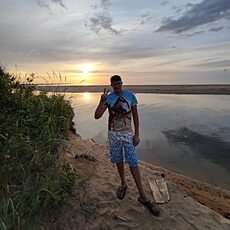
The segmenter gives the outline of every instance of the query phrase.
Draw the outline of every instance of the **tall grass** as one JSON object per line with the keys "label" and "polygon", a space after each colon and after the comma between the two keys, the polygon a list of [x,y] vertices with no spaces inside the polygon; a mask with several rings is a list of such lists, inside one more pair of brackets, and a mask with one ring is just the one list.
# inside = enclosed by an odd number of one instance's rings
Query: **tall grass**
{"label": "tall grass", "polygon": [[59,163],[59,157],[60,149],[63,144],[68,132],[73,115],[73,111],[69,102],[65,100],[63,95],[53,95],[49,96],[44,92],[40,92],[37,96],[33,92],[34,89],[31,78],[26,79],[31,87],[25,87],[18,82],[14,76],[6,72],[0,66],[0,229],[35,229],[39,228],[49,221],[50,214],[60,209],[70,195],[74,182],[74,173],[68,163]]}

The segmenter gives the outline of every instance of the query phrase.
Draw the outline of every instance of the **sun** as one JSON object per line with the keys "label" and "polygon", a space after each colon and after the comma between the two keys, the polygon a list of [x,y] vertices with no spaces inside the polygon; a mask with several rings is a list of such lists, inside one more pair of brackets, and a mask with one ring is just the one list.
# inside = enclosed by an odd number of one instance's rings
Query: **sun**
{"label": "sun", "polygon": [[88,64],[85,64],[80,67],[82,68],[80,68],[84,76],[88,76],[90,71],[92,71],[93,68],[92,65]]}
{"label": "sun", "polygon": [[93,70],[93,66],[89,64],[85,64],[87,63],[83,64],[80,67],[81,72],[80,77],[80,84],[87,85],[88,85],[88,81],[90,77],[93,74],[89,73]]}

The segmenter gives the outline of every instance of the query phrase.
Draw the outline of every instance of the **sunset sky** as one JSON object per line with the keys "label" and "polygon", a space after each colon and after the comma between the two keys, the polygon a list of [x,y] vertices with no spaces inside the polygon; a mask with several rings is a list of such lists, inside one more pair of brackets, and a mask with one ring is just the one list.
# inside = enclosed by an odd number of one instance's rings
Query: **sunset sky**
{"label": "sunset sky", "polygon": [[[59,73],[61,74],[61,81],[71,84],[108,84],[110,75],[117,74],[122,76],[125,84],[179,84],[230,83],[230,0],[91,0],[0,0],[0,64],[12,73],[24,76],[33,73],[38,76],[34,83],[60,82]],[[53,70],[57,75],[53,74]]]}

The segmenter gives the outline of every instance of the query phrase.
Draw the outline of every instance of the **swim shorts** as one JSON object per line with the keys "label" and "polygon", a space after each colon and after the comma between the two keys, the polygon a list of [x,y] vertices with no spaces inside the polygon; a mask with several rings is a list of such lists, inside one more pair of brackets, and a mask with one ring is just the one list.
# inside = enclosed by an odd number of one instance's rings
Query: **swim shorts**
{"label": "swim shorts", "polygon": [[123,160],[123,150],[124,148],[125,158],[125,163],[127,163],[132,167],[138,167],[138,163],[137,154],[135,147],[133,143],[133,139],[134,135],[132,131],[113,131],[109,130],[108,133],[109,146],[110,150],[110,154],[111,162],[116,164],[122,162]]}

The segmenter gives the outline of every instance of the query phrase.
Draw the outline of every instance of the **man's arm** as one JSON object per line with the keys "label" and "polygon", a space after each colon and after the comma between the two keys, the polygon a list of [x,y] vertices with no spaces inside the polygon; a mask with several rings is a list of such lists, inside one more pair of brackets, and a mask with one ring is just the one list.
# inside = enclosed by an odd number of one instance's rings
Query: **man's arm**
{"label": "man's arm", "polygon": [[99,103],[95,111],[94,118],[97,119],[101,118],[107,108],[107,107],[104,103],[108,94],[109,90],[108,91],[105,87],[104,92],[101,96],[100,102]]}
{"label": "man's arm", "polygon": [[133,105],[132,108],[132,112],[134,124],[135,133],[134,138],[134,144],[135,146],[139,144],[140,141],[139,136],[139,117],[137,107],[137,105]]}
{"label": "man's arm", "polygon": [[101,101],[101,99],[95,111],[94,118],[97,119],[101,118],[107,108],[107,107],[108,106],[104,105],[104,101]]}

